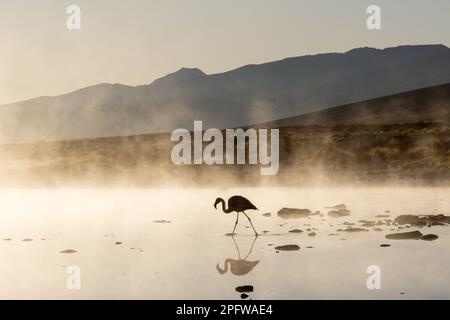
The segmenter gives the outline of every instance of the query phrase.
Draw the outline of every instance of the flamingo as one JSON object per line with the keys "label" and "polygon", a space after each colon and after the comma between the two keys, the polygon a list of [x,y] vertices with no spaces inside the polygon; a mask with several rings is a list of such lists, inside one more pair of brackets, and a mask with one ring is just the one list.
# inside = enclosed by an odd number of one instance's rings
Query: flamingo
{"label": "flamingo", "polygon": [[239,213],[242,212],[248,219],[257,237],[258,234],[254,227],[250,218],[244,211],[252,209],[254,210],[258,210],[255,205],[250,202],[249,200],[244,197],[237,195],[228,198],[228,208],[225,207],[225,201],[220,197],[216,199],[214,205],[215,209],[217,209],[217,206],[220,202],[222,205],[223,212],[227,214],[233,211],[237,213],[236,221],[233,229],[232,234],[233,235],[239,220]]}

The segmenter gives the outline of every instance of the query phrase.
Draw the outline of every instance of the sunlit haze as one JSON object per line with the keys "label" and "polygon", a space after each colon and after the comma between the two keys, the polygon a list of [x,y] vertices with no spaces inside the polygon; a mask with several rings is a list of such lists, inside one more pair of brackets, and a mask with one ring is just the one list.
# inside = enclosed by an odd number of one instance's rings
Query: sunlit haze
{"label": "sunlit haze", "polygon": [[[44,95],[58,95],[91,85],[104,82],[134,85],[147,84],[160,77],[184,67],[197,67],[209,74],[222,72],[248,64],[261,63],[293,56],[330,52],[343,52],[356,47],[368,46],[381,48],[403,44],[450,44],[448,11],[450,13],[450,2],[446,0],[424,1],[375,1],[382,9],[383,29],[373,33],[365,27],[366,7],[374,1],[360,0],[330,1],[296,0],[262,1],[258,0],[240,1],[235,0],[221,1],[194,0],[190,1],[160,0],[149,1],[135,0],[126,1],[110,0],[91,1],[87,0],[66,1],[54,0],[1,0],[0,8],[0,105]],[[66,7],[71,4],[77,4],[81,7],[82,30],[71,31],[66,28]]]}

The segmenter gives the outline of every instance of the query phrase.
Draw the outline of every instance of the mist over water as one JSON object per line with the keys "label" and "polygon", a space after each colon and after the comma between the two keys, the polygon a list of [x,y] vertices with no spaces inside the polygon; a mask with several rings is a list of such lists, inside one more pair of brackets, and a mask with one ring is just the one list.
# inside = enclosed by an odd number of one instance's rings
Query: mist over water
{"label": "mist over water", "polygon": [[[193,189],[0,189],[0,239],[1,252],[0,267],[0,298],[162,298],[198,299],[240,298],[234,287],[250,284],[254,286],[254,292],[249,294],[253,299],[280,298],[290,299],[313,298],[444,298],[450,295],[447,273],[447,254],[450,232],[446,226],[419,229],[425,233],[433,232],[439,235],[439,239],[433,242],[409,240],[388,241],[383,237],[397,227],[382,226],[383,230],[354,233],[340,231],[346,222],[376,219],[375,215],[386,214],[392,219],[401,214],[450,214],[449,188],[384,188],[352,187],[330,188],[318,187],[314,188],[245,188],[233,189],[221,188]],[[214,199],[219,196],[225,199],[236,194],[248,197],[260,211],[247,211],[260,235],[255,241],[247,220],[241,219],[233,238],[224,234],[231,232],[236,214],[227,214],[213,208]],[[223,270],[226,259],[243,260],[251,249],[246,261],[260,261],[242,275],[235,275],[229,270],[222,274],[218,272],[217,265]],[[319,210],[323,216],[284,220],[275,214],[283,207],[306,208],[314,212]],[[382,290],[368,290],[366,286],[367,267],[374,264],[380,266],[382,273]],[[78,265],[81,269],[81,290],[67,290],[67,265]],[[347,217],[331,218],[326,207],[344,203],[351,212]],[[300,245],[300,251],[277,252],[273,247],[288,244]],[[380,248],[381,243],[390,243],[392,247]],[[302,229],[303,233],[289,233],[293,229]],[[309,236],[308,228],[315,232],[315,236]],[[69,249],[77,251],[73,253],[60,253]],[[272,212],[271,217],[262,216],[266,212]]]}

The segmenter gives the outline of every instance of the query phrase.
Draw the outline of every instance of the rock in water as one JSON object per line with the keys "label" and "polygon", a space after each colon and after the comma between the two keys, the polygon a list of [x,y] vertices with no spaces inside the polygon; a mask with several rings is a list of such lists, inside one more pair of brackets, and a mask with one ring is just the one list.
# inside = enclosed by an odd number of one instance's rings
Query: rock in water
{"label": "rock in water", "polygon": [[253,292],[254,289],[252,285],[242,285],[244,286],[239,286],[235,288],[236,291],[240,293],[244,293]]}
{"label": "rock in water", "polygon": [[71,249],[66,249],[68,250],[60,251],[60,253],[61,253],[72,254],[70,253],[75,253],[78,251]]}
{"label": "rock in water", "polygon": [[373,227],[377,224],[376,223],[375,221],[367,221],[363,223],[362,226],[365,227]]}
{"label": "rock in water", "polygon": [[422,236],[421,240],[429,241],[433,241],[439,238],[439,236],[434,234],[429,234]]}
{"label": "rock in water", "polygon": [[341,231],[350,232],[367,232],[368,230],[363,228],[351,227],[349,228],[344,229]]}
{"label": "rock in water", "polygon": [[445,225],[450,224],[450,216],[446,216],[442,214],[437,214],[439,215],[401,215],[395,218],[394,221],[397,224],[401,225],[408,224],[414,226],[421,227],[429,225],[434,225],[438,224],[441,225]]}
{"label": "rock in water", "polygon": [[161,220],[157,220],[153,221],[155,223],[171,223],[171,221],[167,220],[163,220],[165,219]]}
{"label": "rock in water", "polygon": [[311,215],[311,211],[308,209],[285,208],[284,208],[283,208],[277,212],[277,214],[280,218],[284,219],[297,218],[302,218],[307,217]]}
{"label": "rock in water", "polygon": [[274,248],[275,250],[284,251],[296,251],[300,249],[299,245],[291,244],[289,245],[285,245],[277,246]]}
{"label": "rock in water", "polygon": [[409,232],[404,232],[400,233],[388,234],[384,237],[387,239],[396,240],[418,240],[422,238],[423,236],[423,234],[419,231],[413,231]]}
{"label": "rock in water", "polygon": [[343,217],[346,216],[350,215],[350,211],[348,209],[342,208],[344,209],[333,210],[329,212],[328,213],[329,216],[333,218]]}
{"label": "rock in water", "polygon": [[328,208],[336,210],[346,209],[346,205],[344,204],[338,204],[336,205],[335,205],[331,207],[326,207]]}

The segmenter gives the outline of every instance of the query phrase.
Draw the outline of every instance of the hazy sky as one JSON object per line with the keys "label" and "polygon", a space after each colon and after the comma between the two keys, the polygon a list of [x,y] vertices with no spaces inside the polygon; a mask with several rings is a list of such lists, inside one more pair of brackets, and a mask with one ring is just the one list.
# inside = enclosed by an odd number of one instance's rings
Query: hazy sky
{"label": "hazy sky", "polygon": [[[450,47],[450,18],[450,0],[421,1],[409,0],[236,0],[31,0],[0,0],[0,104],[46,95],[56,95],[101,82],[120,83],[132,85],[147,84],[159,77],[183,67],[197,67],[208,73],[223,72],[246,64],[266,62],[292,56],[328,52],[343,52],[355,47],[370,46],[379,48],[404,44],[421,44],[442,43]],[[366,28],[366,7],[371,4],[380,5],[382,12],[382,30],[370,31]],[[81,6],[82,30],[71,31],[66,28],[66,9],[71,3]]]}

